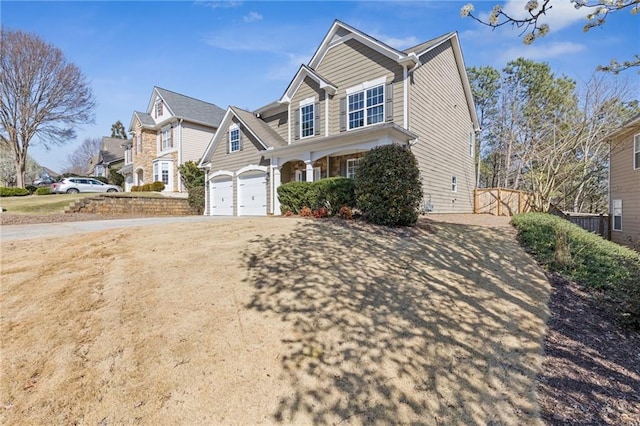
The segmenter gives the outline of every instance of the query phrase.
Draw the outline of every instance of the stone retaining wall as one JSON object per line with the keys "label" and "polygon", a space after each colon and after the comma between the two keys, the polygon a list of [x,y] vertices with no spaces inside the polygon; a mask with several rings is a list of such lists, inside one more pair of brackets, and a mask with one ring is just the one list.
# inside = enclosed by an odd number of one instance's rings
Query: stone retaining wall
{"label": "stone retaining wall", "polygon": [[76,201],[65,210],[65,213],[86,213],[106,215],[110,216],[117,215],[169,216],[174,216],[197,215],[198,213],[189,206],[187,198],[152,198],[96,196]]}

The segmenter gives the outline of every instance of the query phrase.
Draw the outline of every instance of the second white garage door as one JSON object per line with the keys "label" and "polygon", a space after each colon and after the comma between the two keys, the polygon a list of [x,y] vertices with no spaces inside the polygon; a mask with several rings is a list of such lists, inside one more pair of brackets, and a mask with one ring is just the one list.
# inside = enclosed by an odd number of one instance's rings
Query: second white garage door
{"label": "second white garage door", "polygon": [[233,215],[233,179],[229,176],[213,178],[210,184],[211,194],[211,215]]}
{"label": "second white garage door", "polygon": [[238,176],[238,215],[244,215],[265,216],[267,213],[267,185],[266,174],[260,170],[253,172],[247,172]]}

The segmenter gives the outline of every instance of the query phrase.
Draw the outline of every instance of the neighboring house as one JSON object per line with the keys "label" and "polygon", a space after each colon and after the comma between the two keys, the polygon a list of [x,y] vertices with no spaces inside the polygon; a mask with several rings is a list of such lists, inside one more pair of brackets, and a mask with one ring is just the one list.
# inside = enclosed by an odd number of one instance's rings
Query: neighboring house
{"label": "neighboring house", "polygon": [[609,190],[611,225],[611,240],[640,250],[640,116],[638,116],[607,136],[610,143],[610,167]]}
{"label": "neighboring house", "polygon": [[133,186],[133,143],[132,139],[128,139],[121,142],[121,146],[124,151],[124,158],[123,167],[117,171],[124,176],[124,180],[123,191],[127,192],[131,191],[131,187]]}
{"label": "neighboring house", "polygon": [[355,177],[360,157],[373,147],[395,143],[409,146],[418,159],[424,194],[424,209],[436,212],[472,212],[474,183],[474,141],[478,122],[457,34],[450,33],[403,51],[395,49],[342,22],[335,21],[308,64],[301,66],[280,99],[252,112],[233,107],[228,109],[217,132],[208,146],[199,165],[206,170],[206,215],[260,215],[281,213],[276,191],[280,184],[292,181],[312,181],[335,176]]}
{"label": "neighboring house", "polygon": [[225,111],[214,104],[209,103],[154,86],[147,108],[144,112],[134,111],[129,130],[132,135],[132,154],[131,175],[127,174],[128,167],[124,169],[125,180],[131,181],[133,185],[141,185],[158,181],[163,181],[166,192],[186,192],[179,176],[178,166],[188,161],[198,161],[218,127]]}
{"label": "neighboring house", "polygon": [[104,137],[103,136],[99,153],[93,158],[89,168],[89,175],[108,178],[111,169],[118,170],[121,168],[124,162],[124,150],[122,146],[124,140],[119,138]]}

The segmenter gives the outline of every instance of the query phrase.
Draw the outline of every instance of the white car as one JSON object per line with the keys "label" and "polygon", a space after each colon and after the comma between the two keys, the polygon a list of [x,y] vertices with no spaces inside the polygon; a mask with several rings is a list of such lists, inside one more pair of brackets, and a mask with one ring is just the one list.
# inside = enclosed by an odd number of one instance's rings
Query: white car
{"label": "white car", "polygon": [[122,192],[122,188],[118,186],[106,184],[96,179],[85,177],[67,177],[69,178],[64,178],[58,182],[51,184],[51,191],[55,193],[62,193],[107,192]]}

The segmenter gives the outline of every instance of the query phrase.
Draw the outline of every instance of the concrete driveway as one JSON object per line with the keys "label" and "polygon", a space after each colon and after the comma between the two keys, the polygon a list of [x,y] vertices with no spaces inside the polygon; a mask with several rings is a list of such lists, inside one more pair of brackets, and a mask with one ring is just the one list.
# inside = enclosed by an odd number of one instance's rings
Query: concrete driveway
{"label": "concrete driveway", "polygon": [[0,240],[5,241],[60,237],[84,233],[93,232],[111,229],[157,225],[180,223],[192,223],[209,222],[221,219],[226,217],[220,216],[181,216],[179,217],[169,217],[135,218],[68,222],[20,225],[4,225],[0,227]]}

